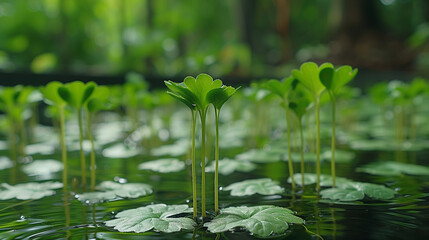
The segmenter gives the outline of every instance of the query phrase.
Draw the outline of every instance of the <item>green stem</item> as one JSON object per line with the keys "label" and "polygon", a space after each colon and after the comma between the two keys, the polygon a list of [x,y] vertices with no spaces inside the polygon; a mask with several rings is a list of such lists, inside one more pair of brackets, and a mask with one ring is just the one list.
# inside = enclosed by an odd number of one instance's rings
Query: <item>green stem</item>
{"label": "green stem", "polygon": [[197,115],[195,111],[196,110],[191,110],[192,112],[192,149],[191,153],[192,167],[192,180],[193,200],[193,216],[195,220],[197,217],[197,194],[196,175],[196,162],[195,157],[196,153],[195,148],[195,139],[196,119]]}
{"label": "green stem", "polygon": [[65,120],[64,107],[60,106],[62,107],[59,107],[60,123],[60,136],[61,152],[63,167],[63,173],[62,178],[63,182],[63,186],[65,193],[67,190],[67,184],[68,186],[67,179],[67,151],[65,141]]}
{"label": "green stem", "polygon": [[26,138],[25,126],[24,121],[23,119],[20,119],[18,124],[19,128],[20,140],[20,153],[21,157],[25,157],[26,156],[25,152]]}
{"label": "green stem", "polygon": [[289,173],[291,180],[292,185],[292,189],[295,190],[294,172],[293,167],[291,154],[291,150],[290,129],[291,128],[290,126],[289,111],[287,102],[285,99],[286,122],[287,126],[287,143],[288,159],[288,163]]}
{"label": "green stem", "polygon": [[11,158],[14,162],[14,163],[16,167],[18,162],[17,159],[16,145],[15,132],[15,127],[14,120],[11,118],[10,117],[9,124],[10,125],[9,127],[10,131],[9,136],[9,140],[10,154]]}
{"label": "green stem", "polygon": [[93,137],[91,129],[91,121],[92,117],[90,112],[86,110],[85,111],[86,115],[87,129],[88,133],[88,137],[91,143],[90,164],[91,162],[91,190],[94,191],[95,189],[96,176],[95,171],[96,167],[95,150],[95,146]]}
{"label": "green stem", "polygon": [[305,174],[304,166],[305,168],[304,161],[304,144],[303,131],[301,118],[300,120],[299,118],[298,123],[300,134],[300,148],[301,166],[301,174],[302,188],[304,189],[305,184],[304,183],[304,172]]}
{"label": "green stem", "polygon": [[219,152],[219,109],[218,111],[215,107],[215,117],[216,121],[215,123],[216,127],[215,146],[215,169],[214,184],[215,204],[215,214],[217,215],[219,210],[218,199],[218,188],[219,190],[218,183],[218,172]]}
{"label": "green stem", "polygon": [[335,161],[335,149],[336,141],[335,137],[336,133],[336,123],[335,125],[336,119],[336,114],[335,116],[336,109],[335,102],[335,98],[333,94],[331,94],[332,108],[332,127],[331,146],[331,167],[332,183],[332,187],[334,187],[336,186],[335,181],[336,176]]}
{"label": "green stem", "polygon": [[84,190],[86,187],[86,165],[85,156],[83,148],[83,133],[82,114],[82,110],[80,107],[78,110],[78,122],[79,128],[80,142],[79,140],[80,148],[81,167],[82,177],[82,186]]}
{"label": "green stem", "polygon": [[206,117],[207,109],[203,109],[205,110],[200,111],[201,125],[202,132],[201,141],[201,154],[202,160],[201,158],[202,166],[202,184],[201,190],[202,210],[202,216],[203,218],[206,217],[205,206],[205,159],[206,155],[205,148],[205,144],[206,138],[205,140],[206,128]]}
{"label": "green stem", "polygon": [[320,98],[318,97],[316,97],[315,105],[316,123],[316,167],[317,181],[316,188],[319,193],[320,190],[320,118],[319,114],[320,102]]}

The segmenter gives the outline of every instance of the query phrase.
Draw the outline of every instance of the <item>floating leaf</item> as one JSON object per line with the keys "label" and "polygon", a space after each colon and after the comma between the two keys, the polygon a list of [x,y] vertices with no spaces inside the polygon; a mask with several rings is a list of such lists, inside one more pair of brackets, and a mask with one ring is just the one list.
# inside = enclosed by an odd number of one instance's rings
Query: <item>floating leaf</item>
{"label": "floating leaf", "polygon": [[428,141],[423,140],[418,142],[413,142],[405,141],[399,142],[393,139],[385,139],[387,140],[379,139],[372,139],[368,140],[355,140],[350,143],[350,147],[355,150],[368,151],[399,151],[397,150],[404,151],[420,151],[428,148]]}
{"label": "floating leaf", "polygon": [[104,157],[113,158],[128,158],[136,156],[140,154],[141,152],[139,149],[135,148],[131,148],[121,143],[120,143],[113,145],[104,149],[102,153]]}
{"label": "floating leaf", "polygon": [[414,175],[429,175],[429,167],[419,165],[396,162],[387,161],[385,162],[377,162],[371,163],[361,167],[357,168],[357,172],[363,172],[375,175],[392,176],[398,176],[403,174]]}
{"label": "floating leaf", "polygon": [[[224,158],[226,159],[219,160],[218,167],[219,173],[224,175],[228,175],[236,171],[245,172],[249,172],[255,169],[256,165],[252,163],[244,161],[240,161]],[[215,170],[215,163],[213,160],[210,165],[206,167],[206,171],[210,172],[214,172]]]}
{"label": "floating leaf", "polygon": [[282,160],[282,154],[277,152],[272,151],[263,149],[252,149],[250,150],[242,153],[235,156],[236,160],[243,160],[253,162],[262,163],[273,162],[277,162]]}
{"label": "floating leaf", "polygon": [[280,234],[285,232],[289,228],[289,224],[304,224],[304,220],[301,218],[294,215],[292,211],[286,208],[268,205],[262,205],[264,206],[244,207],[246,206],[238,207],[231,207],[220,210],[220,214],[211,221],[204,224],[210,232],[217,233],[227,231],[231,231],[236,228],[241,227],[260,237],[267,237],[273,234]]}
{"label": "floating leaf", "polygon": [[162,156],[166,155],[173,156],[177,157],[178,156],[186,155],[188,151],[189,145],[189,141],[184,139],[179,139],[181,140],[177,140],[175,143],[168,145],[163,145],[158,147],[151,150],[151,155],[154,156]]}
{"label": "floating leaf", "polygon": [[320,192],[322,198],[341,201],[354,201],[363,199],[366,196],[372,199],[377,200],[388,200],[394,198],[396,192],[393,190],[384,186],[370,183],[350,182],[351,183],[338,185],[338,188],[325,189]]}
{"label": "floating leaf", "polygon": [[76,198],[80,201],[88,204],[92,204],[108,200],[112,200],[116,198],[136,198],[148,195],[152,193],[153,191],[151,186],[147,184],[141,183],[123,183],[123,184],[110,181],[104,181],[96,188],[99,192],[90,192],[76,195]]}
{"label": "floating leaf", "polygon": [[177,172],[183,170],[185,167],[185,163],[182,161],[178,159],[174,158],[164,158],[166,159],[161,159],[145,162],[138,165],[139,170],[151,170],[157,172],[164,173],[173,172]]}
{"label": "floating leaf", "polygon": [[25,147],[25,151],[27,155],[32,155],[36,154],[49,155],[55,153],[55,148],[53,144],[39,143],[35,143],[37,144],[30,144],[26,146]]}
{"label": "floating leaf", "polygon": [[112,227],[121,232],[131,232],[140,233],[152,230],[163,232],[176,232],[182,229],[193,229],[196,224],[192,219],[183,217],[172,217],[179,214],[189,213],[193,210],[186,205],[174,205],[156,204],[154,205],[150,205],[134,209],[127,210],[119,213],[115,216],[117,219],[106,221],[106,226]]}
{"label": "floating leaf", "polygon": [[0,170],[12,167],[13,165],[13,163],[8,157],[2,156],[0,158]]}
{"label": "floating leaf", "polygon": [[[317,175],[313,173],[305,173],[304,176],[304,185],[309,185],[318,183],[317,182]],[[332,186],[332,177],[329,175],[321,174],[320,177],[320,186],[324,187],[328,187]],[[345,178],[340,177],[336,177],[336,186],[346,185],[353,181],[350,180]],[[301,180],[301,173],[298,173],[294,174],[294,179],[296,184],[301,185],[302,181]],[[287,182],[291,183],[291,178],[289,177]]]}
{"label": "floating leaf", "polygon": [[55,194],[55,191],[52,189],[57,189],[63,187],[63,184],[59,182],[45,182],[41,183],[33,182],[18,184],[13,186],[6,183],[1,183],[0,194],[0,200],[6,200],[15,198],[21,200],[38,199],[42,198],[46,196],[50,196]]}
{"label": "floating leaf", "polygon": [[257,179],[245,180],[240,182],[234,183],[224,188],[223,190],[227,191],[231,191],[230,195],[233,196],[247,196],[257,194],[265,195],[269,195],[278,194],[283,192],[283,190],[278,184],[278,183],[268,178],[263,178],[261,179]]}
{"label": "floating leaf", "polygon": [[63,165],[60,161],[49,159],[45,160],[36,160],[30,163],[23,166],[22,165],[22,170],[28,175],[48,175],[57,172],[62,171],[63,167]]}

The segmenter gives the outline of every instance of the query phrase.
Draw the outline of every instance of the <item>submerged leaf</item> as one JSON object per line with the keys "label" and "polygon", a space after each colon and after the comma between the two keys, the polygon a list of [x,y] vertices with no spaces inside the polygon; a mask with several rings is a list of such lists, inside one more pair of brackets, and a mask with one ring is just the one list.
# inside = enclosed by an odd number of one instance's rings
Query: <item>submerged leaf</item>
{"label": "submerged leaf", "polygon": [[233,196],[247,196],[256,194],[267,195],[271,195],[278,194],[283,192],[283,190],[278,184],[278,183],[268,178],[263,178],[261,179],[257,179],[245,180],[240,182],[234,183],[224,188],[223,190],[227,191],[231,191],[230,195]]}
{"label": "submerged leaf", "polygon": [[183,170],[185,167],[185,163],[182,161],[178,159],[174,158],[164,158],[166,159],[161,159],[145,162],[138,165],[139,170],[151,170],[157,172],[164,173],[173,172],[177,172]]}
{"label": "submerged leaf", "polygon": [[109,200],[112,200],[116,198],[136,198],[148,195],[152,193],[153,191],[151,186],[147,184],[141,183],[123,183],[123,184],[110,181],[103,181],[97,188],[98,192],[89,192],[81,194],[76,195],[78,200],[87,204],[93,204]]}
{"label": "submerged leaf", "polygon": [[[256,165],[252,163],[244,161],[240,161],[224,158],[226,159],[219,160],[218,164],[218,169],[219,173],[224,175],[228,175],[236,171],[245,172],[249,172],[255,169]],[[206,166],[206,171],[210,172],[214,172],[215,170],[215,161],[211,161],[211,166],[210,164],[207,168]]]}
{"label": "submerged leaf", "polygon": [[13,163],[8,157],[2,156],[0,158],[0,170],[12,167],[13,165]]}
{"label": "submerged leaf", "polygon": [[361,167],[357,168],[357,172],[363,172],[375,175],[392,176],[398,176],[403,174],[414,175],[429,175],[429,167],[419,165],[396,162],[387,161],[385,162],[377,162],[371,163]]}
{"label": "submerged leaf", "polygon": [[121,232],[131,232],[140,233],[152,230],[163,232],[176,232],[182,229],[192,229],[196,224],[192,219],[183,217],[172,217],[176,215],[191,212],[193,210],[186,205],[174,205],[157,204],[133,209],[126,210],[117,214],[113,220],[106,221],[106,226],[112,227]]}
{"label": "submerged leaf", "polygon": [[15,198],[20,200],[39,199],[44,197],[54,195],[56,192],[52,189],[57,189],[63,187],[63,184],[59,182],[45,182],[41,183],[33,182],[18,184],[13,186],[6,183],[2,183],[0,189],[0,200],[6,200]]}
{"label": "submerged leaf", "polygon": [[273,234],[280,234],[285,232],[289,228],[289,224],[304,224],[304,220],[301,218],[294,215],[292,211],[286,208],[268,205],[262,205],[264,206],[244,207],[246,206],[238,207],[232,207],[220,210],[220,214],[217,216],[210,222],[205,223],[204,226],[208,228],[208,231],[215,233],[230,231],[241,226],[259,237],[267,237]]}

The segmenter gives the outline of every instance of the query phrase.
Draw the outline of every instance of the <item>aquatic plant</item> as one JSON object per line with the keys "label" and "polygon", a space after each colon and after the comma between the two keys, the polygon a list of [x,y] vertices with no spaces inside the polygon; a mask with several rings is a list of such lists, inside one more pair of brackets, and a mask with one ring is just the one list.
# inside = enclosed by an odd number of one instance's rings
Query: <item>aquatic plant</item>
{"label": "aquatic plant", "polygon": [[82,119],[82,115],[83,107],[94,91],[96,85],[94,82],[84,83],[80,81],[75,81],[63,85],[58,88],[58,93],[62,99],[66,102],[68,106],[72,108],[77,114],[78,123],[79,127],[79,133],[80,139],[79,137],[80,155],[81,162],[82,182],[82,186],[85,190],[86,186],[86,165],[85,156],[83,148],[83,142],[84,136]]}
{"label": "aquatic plant", "polygon": [[319,77],[322,83],[326,88],[331,100],[332,106],[332,125],[331,148],[331,172],[333,183],[333,187],[335,187],[335,175],[336,177],[335,168],[335,147],[336,143],[335,138],[336,130],[335,126],[336,118],[336,107],[335,105],[337,94],[338,96],[340,89],[354,78],[358,71],[357,69],[352,70],[352,67],[345,65],[346,66],[341,66],[335,69],[332,65],[332,67],[327,67],[321,70],[319,74]]}

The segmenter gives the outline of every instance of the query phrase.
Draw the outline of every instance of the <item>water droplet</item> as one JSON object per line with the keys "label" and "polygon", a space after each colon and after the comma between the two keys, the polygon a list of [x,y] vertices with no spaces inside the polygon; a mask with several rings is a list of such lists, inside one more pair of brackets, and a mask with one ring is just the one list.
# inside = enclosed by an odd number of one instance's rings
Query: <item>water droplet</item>
{"label": "water droplet", "polygon": [[22,220],[25,220],[25,216],[20,216],[21,221]]}
{"label": "water droplet", "polygon": [[186,203],[190,203],[190,200],[188,199],[186,199]]}
{"label": "water droplet", "polygon": [[219,190],[222,191],[223,189],[223,187],[219,187]]}

